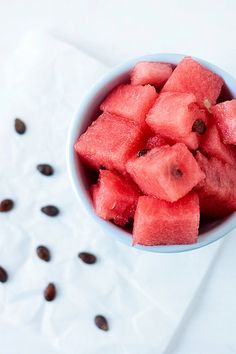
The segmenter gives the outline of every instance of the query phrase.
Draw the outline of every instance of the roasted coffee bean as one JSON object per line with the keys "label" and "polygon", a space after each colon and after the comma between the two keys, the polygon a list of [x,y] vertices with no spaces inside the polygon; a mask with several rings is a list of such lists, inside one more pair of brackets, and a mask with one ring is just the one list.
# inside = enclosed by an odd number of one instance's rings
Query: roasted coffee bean
{"label": "roasted coffee bean", "polygon": [[2,200],[0,203],[0,212],[8,212],[13,209],[14,205],[14,202],[10,199],[4,199],[6,200]]}
{"label": "roasted coffee bean", "polygon": [[55,299],[56,295],[56,288],[54,284],[53,283],[49,283],[45,290],[44,291],[44,297],[46,301],[53,301]]}
{"label": "roasted coffee bean", "polygon": [[86,252],[82,252],[78,254],[78,256],[84,263],[88,264],[92,264],[96,263],[97,259],[96,256],[90,253]]}
{"label": "roasted coffee bean", "polygon": [[199,135],[203,135],[205,133],[207,128],[205,122],[203,120],[199,119],[198,119],[193,123],[192,130],[193,132],[197,132]]}
{"label": "roasted coffee bean", "polygon": [[147,153],[150,149],[145,148],[145,149],[140,150],[137,155],[139,157],[146,155]]}
{"label": "roasted coffee bean", "polygon": [[39,258],[46,262],[49,262],[51,258],[51,255],[49,249],[46,247],[41,245],[37,247],[36,251]]}
{"label": "roasted coffee bean", "polygon": [[177,167],[173,167],[171,171],[172,176],[176,178],[179,178],[183,176],[183,174],[182,170]]}
{"label": "roasted coffee bean", "polygon": [[94,319],[94,321],[97,327],[102,330],[104,331],[108,331],[109,329],[108,323],[106,318],[105,317],[101,315],[97,315]]}
{"label": "roasted coffee bean", "polygon": [[18,134],[22,134],[21,135],[25,133],[26,129],[26,125],[25,124],[21,119],[17,118],[15,120],[15,130]]}
{"label": "roasted coffee bean", "polygon": [[46,176],[50,176],[53,175],[54,171],[53,167],[51,165],[47,164],[38,164],[37,166],[37,170],[42,174]]}
{"label": "roasted coffee bean", "polygon": [[0,266],[0,282],[3,283],[7,282],[8,278],[8,275],[6,271],[3,267]]}
{"label": "roasted coffee bean", "polygon": [[48,216],[53,217],[57,216],[59,214],[59,210],[56,206],[50,205],[44,207],[43,208],[42,206],[41,211]]}

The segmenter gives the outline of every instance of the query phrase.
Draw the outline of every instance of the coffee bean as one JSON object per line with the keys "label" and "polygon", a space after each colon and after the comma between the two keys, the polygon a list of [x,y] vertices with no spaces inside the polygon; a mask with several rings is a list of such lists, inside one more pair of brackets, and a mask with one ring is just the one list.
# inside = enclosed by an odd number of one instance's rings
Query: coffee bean
{"label": "coffee bean", "polygon": [[88,264],[92,264],[96,263],[97,259],[96,256],[90,253],[86,252],[82,252],[78,254],[78,256],[84,263]]}
{"label": "coffee bean", "polygon": [[193,123],[192,130],[193,132],[197,132],[199,135],[203,135],[205,133],[207,128],[205,122],[203,120],[199,119],[198,119]]}
{"label": "coffee bean", "polygon": [[147,153],[150,149],[145,148],[145,149],[140,150],[137,155],[139,157],[146,155]]}
{"label": "coffee bean", "polygon": [[3,283],[7,282],[8,278],[8,275],[6,271],[3,267],[0,266],[0,282]]}
{"label": "coffee bean", "polygon": [[38,164],[37,166],[37,170],[42,174],[46,176],[50,176],[53,175],[54,171],[53,167],[51,165],[47,164]]}
{"label": "coffee bean", "polygon": [[21,119],[17,118],[15,120],[15,129],[17,133],[22,135],[23,134],[24,134],[26,130],[26,126],[24,122]]}
{"label": "coffee bean", "polygon": [[36,250],[37,254],[39,258],[46,262],[49,262],[51,258],[51,255],[49,249],[47,247],[40,245],[42,246],[38,246]]}
{"label": "coffee bean", "polygon": [[41,211],[48,216],[53,217],[57,216],[59,214],[59,210],[56,206],[50,205],[44,207],[43,208],[42,206]]}
{"label": "coffee bean", "polygon": [[176,178],[179,178],[183,176],[183,174],[182,170],[175,166],[174,166],[171,171],[172,176]]}
{"label": "coffee bean", "polygon": [[104,331],[108,331],[109,330],[109,326],[107,320],[104,316],[100,315],[97,315],[94,319],[94,321],[97,327],[102,330]]}
{"label": "coffee bean", "polygon": [[44,297],[46,301],[50,301],[49,302],[54,300],[56,296],[56,288],[54,284],[53,283],[49,283],[45,290],[44,291]]}
{"label": "coffee bean", "polygon": [[13,209],[14,205],[14,202],[10,199],[4,199],[6,200],[2,200],[0,203],[0,212],[8,212]]}

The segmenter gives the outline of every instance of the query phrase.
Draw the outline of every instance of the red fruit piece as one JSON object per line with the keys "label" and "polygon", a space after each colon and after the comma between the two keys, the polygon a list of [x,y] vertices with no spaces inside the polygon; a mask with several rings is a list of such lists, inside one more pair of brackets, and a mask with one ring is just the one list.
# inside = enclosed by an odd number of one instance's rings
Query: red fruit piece
{"label": "red fruit piece", "polygon": [[138,203],[134,219],[133,240],[133,244],[137,244],[153,246],[158,245],[189,244],[197,242],[200,216],[198,195],[195,193],[190,193],[176,202],[171,203],[149,196],[143,196],[139,197]]}
{"label": "red fruit piece", "polygon": [[191,93],[195,95],[197,99],[199,106],[205,108],[205,107],[209,108],[210,106],[215,104],[218,97],[221,91],[223,84],[223,79],[218,75],[214,73],[190,57],[186,57],[181,60],[164,86],[161,92],[180,92]]}
{"label": "red fruit piece", "polygon": [[131,84],[134,85],[143,85],[150,84],[156,86],[160,86],[164,84],[169,78],[171,75],[173,70],[171,65],[166,63],[155,62],[141,61],[143,62],[138,62],[133,69],[131,73]]}
{"label": "red fruit piece", "polygon": [[226,216],[235,210],[236,210],[236,168],[213,157],[208,159],[199,152],[196,155],[196,159],[200,167],[204,171],[206,178],[199,183],[195,188],[198,193],[200,201],[200,209],[202,214],[212,217],[220,218]]}
{"label": "red fruit piece", "polygon": [[195,159],[184,144],[178,143],[171,147],[169,146],[163,146],[158,148],[154,148],[146,153],[145,155],[128,161],[127,166],[127,171],[132,177],[144,194],[151,195],[167,201],[173,202],[179,199],[185,195],[206,176],[204,174],[200,169]]}
{"label": "red fruit piece", "polygon": [[102,166],[111,169],[116,169],[125,174],[125,165],[127,161],[138,147],[143,139],[143,133],[138,124],[134,122],[118,116],[108,113],[104,113],[88,127],[86,132],[80,136],[75,145],[75,150],[83,161],[89,166],[98,169]]}
{"label": "red fruit piece", "polygon": [[214,116],[216,122],[223,139],[224,143],[228,144],[232,144],[236,145],[236,99],[231,99],[233,100],[223,102],[218,104],[213,107],[212,108],[212,112]]}
{"label": "red fruit piece", "polygon": [[156,147],[160,147],[164,145],[172,145],[175,143],[172,140],[165,137],[159,134],[156,134],[156,135],[149,137],[147,141],[146,146],[147,149],[151,149]]}
{"label": "red fruit piece", "polygon": [[128,84],[123,84],[116,87],[106,98],[102,103],[100,107],[102,111],[111,113],[127,118],[136,122],[143,126],[145,119],[146,115],[158,96],[154,87],[150,85],[142,86],[135,86]]}
{"label": "red fruit piece", "polygon": [[135,212],[138,200],[139,195],[141,194],[138,188],[132,180],[127,176],[125,177],[115,172],[110,171],[106,170],[100,170],[100,174],[99,179],[97,184],[92,186],[91,189],[92,197],[95,210],[98,216],[106,220],[112,220],[115,224],[123,226],[133,217]]}

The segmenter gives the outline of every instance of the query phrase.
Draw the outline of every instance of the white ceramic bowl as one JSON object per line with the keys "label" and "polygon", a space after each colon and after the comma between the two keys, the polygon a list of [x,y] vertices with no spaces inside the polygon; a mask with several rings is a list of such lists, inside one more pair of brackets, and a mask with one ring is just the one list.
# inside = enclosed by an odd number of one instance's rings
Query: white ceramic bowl
{"label": "white ceramic bowl", "polygon": [[[93,120],[101,102],[105,97],[115,86],[128,80],[128,76],[135,63],[142,60],[153,61],[159,61],[169,63],[176,64],[185,56],[178,54],[154,54],[131,60],[119,66],[112,69],[96,83],[90,89],[84,97],[75,116],[73,117],[69,133],[67,145],[67,162],[70,178],[75,192],[90,215],[91,219],[95,220],[107,235],[107,237],[111,237],[124,243],[129,246],[132,246],[132,239],[130,233],[116,226],[110,222],[103,220],[96,215],[93,208],[89,191],[89,187],[84,166],[79,162],[74,150],[74,144],[79,136],[83,133]],[[221,220],[210,223],[204,226],[200,231],[200,235],[197,243],[189,245],[153,246],[142,246],[138,245],[134,246],[136,248],[143,251],[148,251],[166,253],[173,253],[186,251],[196,249],[207,245],[221,238],[231,231],[236,225],[236,212]],[[236,97],[236,80],[230,75],[221,69],[214,65],[201,59],[195,58],[195,59],[214,72],[220,75],[225,81],[225,90],[231,97]]]}

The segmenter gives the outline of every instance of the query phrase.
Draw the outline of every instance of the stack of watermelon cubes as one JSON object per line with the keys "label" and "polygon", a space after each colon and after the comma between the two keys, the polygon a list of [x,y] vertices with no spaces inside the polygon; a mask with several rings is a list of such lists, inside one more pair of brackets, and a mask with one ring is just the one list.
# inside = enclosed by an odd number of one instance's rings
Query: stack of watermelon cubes
{"label": "stack of watermelon cubes", "polygon": [[121,227],[133,224],[132,234],[133,244],[150,245],[192,244],[198,241],[200,216],[211,218],[222,218],[236,210],[236,125],[236,99],[217,103],[223,84],[223,79],[190,57],[184,57],[175,68],[171,64],[155,62],[138,62],[130,73],[130,83],[121,84],[114,88],[100,105],[101,113],[78,139],[75,145],[75,150],[84,166],[97,172],[99,176],[96,184],[91,184],[91,195],[94,207],[98,216]]}

